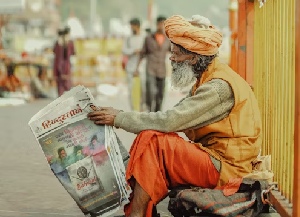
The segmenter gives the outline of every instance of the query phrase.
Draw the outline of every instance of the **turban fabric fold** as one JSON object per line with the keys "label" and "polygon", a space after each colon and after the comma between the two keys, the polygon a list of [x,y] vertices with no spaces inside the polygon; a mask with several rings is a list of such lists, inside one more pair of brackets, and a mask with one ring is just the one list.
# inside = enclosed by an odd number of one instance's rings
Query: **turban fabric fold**
{"label": "turban fabric fold", "polygon": [[193,25],[188,21],[183,18],[183,17],[178,15],[174,15],[166,20],[164,23],[165,27],[165,31],[168,38],[174,43],[180,45],[186,49],[197,54],[208,55],[208,56],[217,54],[220,46],[222,42],[222,33],[214,27],[215,26],[210,25],[206,27],[201,27]]}

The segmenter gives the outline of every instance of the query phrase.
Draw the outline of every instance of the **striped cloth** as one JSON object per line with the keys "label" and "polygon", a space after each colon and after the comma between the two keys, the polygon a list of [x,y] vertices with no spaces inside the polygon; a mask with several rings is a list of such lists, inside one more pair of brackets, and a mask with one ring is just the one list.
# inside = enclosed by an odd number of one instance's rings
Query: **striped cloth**
{"label": "striped cloth", "polygon": [[169,194],[170,199],[168,208],[174,217],[191,216],[213,216],[236,217],[253,217],[257,216],[265,210],[269,209],[268,205],[264,204],[261,197],[262,191],[268,189],[268,184],[266,181],[262,181],[250,179],[243,179],[237,192],[231,195],[227,196],[224,195],[224,190],[196,188],[179,188],[172,190]]}

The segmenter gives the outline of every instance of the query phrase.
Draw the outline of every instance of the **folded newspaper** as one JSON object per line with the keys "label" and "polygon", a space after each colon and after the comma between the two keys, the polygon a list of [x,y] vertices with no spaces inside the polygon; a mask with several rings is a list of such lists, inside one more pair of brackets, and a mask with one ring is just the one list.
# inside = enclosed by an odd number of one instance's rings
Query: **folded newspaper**
{"label": "folded newspaper", "polygon": [[34,115],[28,123],[42,150],[47,160],[52,171],[62,185],[75,201],[79,207],[86,216],[107,216],[112,214],[129,202],[129,197],[131,190],[125,179],[125,166],[129,157],[128,153],[114,132],[112,127],[104,125],[96,125],[86,117],[88,113],[97,109],[95,105],[93,96],[87,88],[79,85],[73,88],[51,103]]}

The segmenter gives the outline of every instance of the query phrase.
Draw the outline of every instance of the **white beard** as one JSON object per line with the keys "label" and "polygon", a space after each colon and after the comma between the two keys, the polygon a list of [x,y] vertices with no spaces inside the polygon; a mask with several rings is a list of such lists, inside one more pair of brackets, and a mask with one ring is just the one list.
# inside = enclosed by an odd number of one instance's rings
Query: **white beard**
{"label": "white beard", "polygon": [[171,84],[174,89],[178,89],[181,90],[189,86],[196,81],[196,77],[192,69],[192,67],[187,61],[179,63],[173,62],[171,63],[172,67]]}

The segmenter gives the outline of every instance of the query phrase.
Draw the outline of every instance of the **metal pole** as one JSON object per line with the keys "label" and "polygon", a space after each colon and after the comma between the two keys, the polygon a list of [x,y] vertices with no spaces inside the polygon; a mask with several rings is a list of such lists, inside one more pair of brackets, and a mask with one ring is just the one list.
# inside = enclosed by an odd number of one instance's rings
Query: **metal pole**
{"label": "metal pole", "polygon": [[152,26],[152,20],[153,6],[153,0],[148,0],[148,11],[147,18],[150,26]]}
{"label": "metal pole", "polygon": [[237,73],[246,80],[246,52],[247,32],[247,7],[246,9],[247,4],[247,0],[241,0],[237,2],[239,3],[238,7],[238,44],[237,49],[238,47],[237,56]]}
{"label": "metal pole", "polygon": [[98,0],[90,0],[90,33],[93,37],[94,33],[94,30],[93,25],[95,21],[96,11],[97,2],[96,1]]}
{"label": "metal pole", "polygon": [[237,34],[238,10],[238,1],[236,0],[230,0],[229,7],[229,26],[231,34],[231,41],[230,39],[231,47],[229,64],[231,68],[235,71],[237,71]]}
{"label": "metal pole", "polygon": [[300,34],[300,0],[294,0],[296,1],[295,6],[296,14],[295,12],[296,25],[296,29],[295,42],[296,46],[295,55],[295,117],[294,140],[294,180],[293,203],[293,217],[299,217],[300,215],[300,170],[299,172],[300,166],[300,111],[300,89],[299,85],[300,79],[300,44],[299,40]]}
{"label": "metal pole", "polygon": [[4,25],[4,20],[3,15],[0,15],[0,50],[4,49],[3,48],[3,44],[2,41],[3,43],[2,32],[2,28]]}
{"label": "metal pole", "polygon": [[2,29],[7,23],[9,19],[9,15],[0,15],[0,50],[3,49],[3,40]]}

